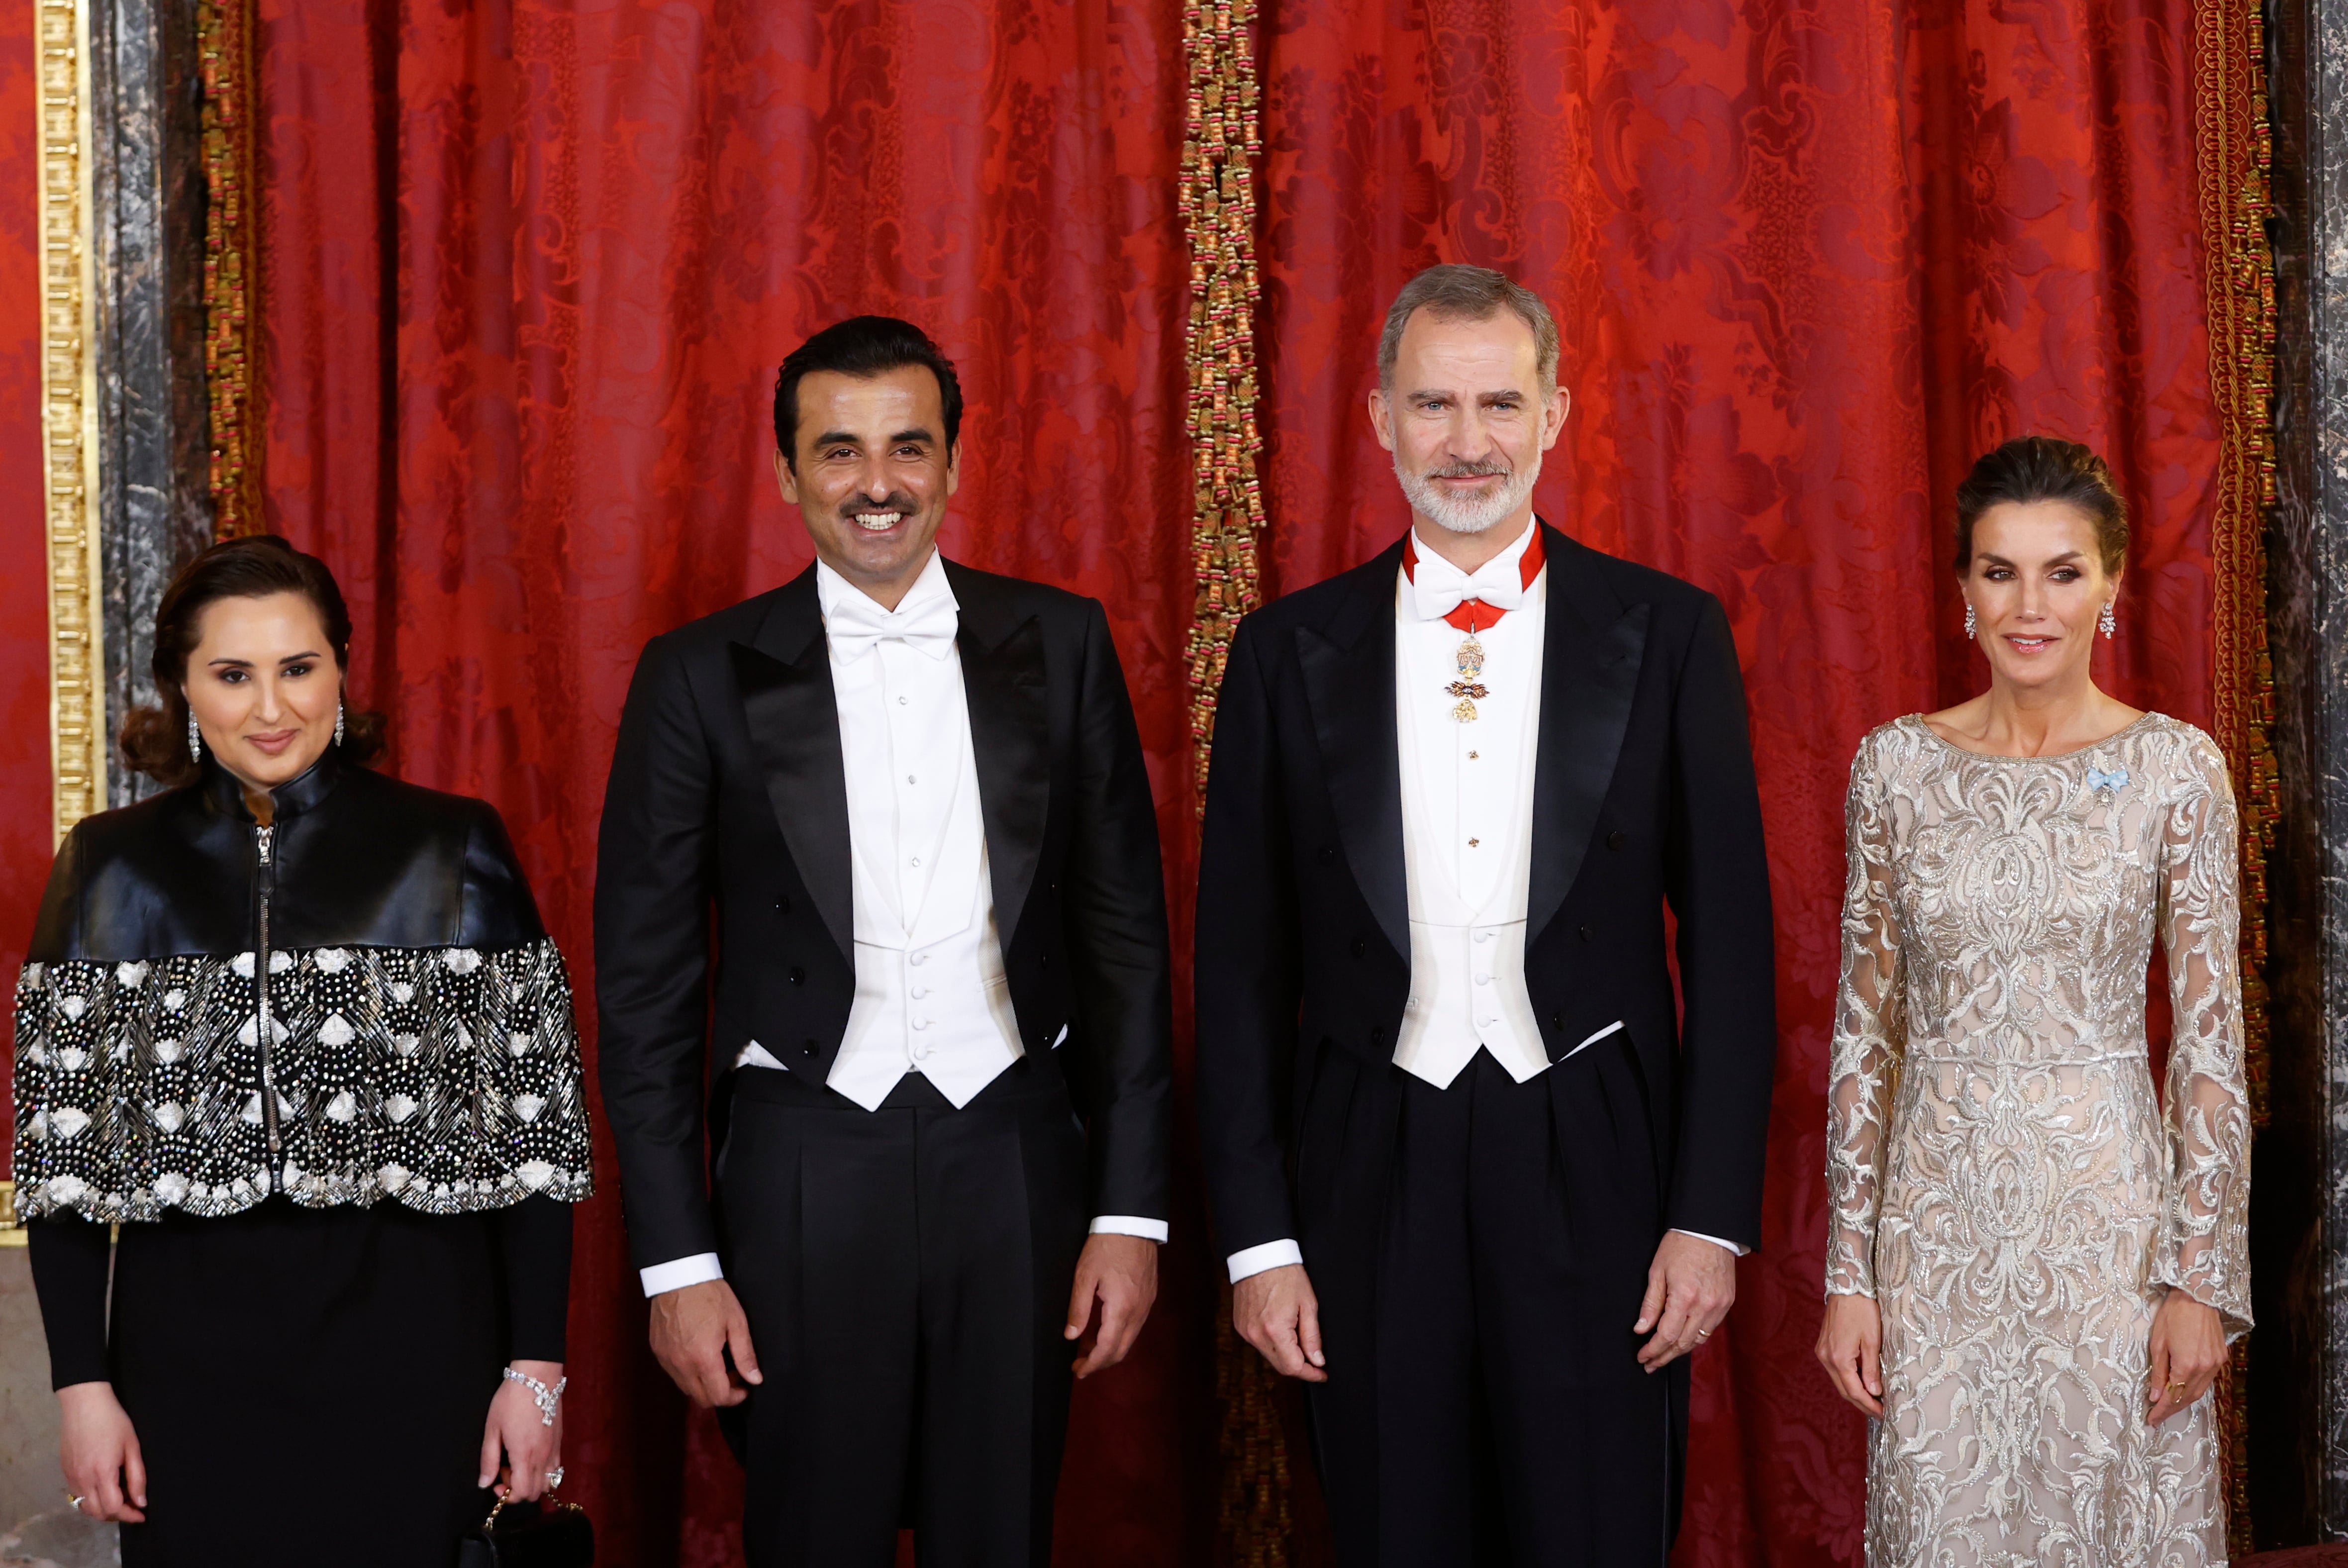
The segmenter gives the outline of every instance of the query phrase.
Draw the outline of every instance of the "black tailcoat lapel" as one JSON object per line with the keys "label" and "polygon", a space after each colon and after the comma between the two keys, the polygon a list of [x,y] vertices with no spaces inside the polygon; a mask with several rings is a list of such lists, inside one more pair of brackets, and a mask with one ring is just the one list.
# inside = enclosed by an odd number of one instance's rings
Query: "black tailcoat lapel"
{"label": "black tailcoat lapel", "polygon": [[1410,947],[1400,787],[1395,678],[1395,645],[1394,596],[1402,548],[1400,541],[1351,575],[1350,592],[1323,628],[1299,627],[1295,637],[1327,786],[1343,844],[1355,881],[1396,953],[1407,958]]}
{"label": "black tailcoat lapel", "polygon": [[1646,603],[1624,607],[1588,568],[1585,549],[1543,523],[1548,574],[1542,683],[1532,814],[1527,944],[1538,939],[1566,897],[1579,872],[1613,778],[1636,694],[1651,610]]}
{"label": "black tailcoat lapel", "polygon": [[813,567],[782,589],[750,645],[732,644],[730,651],[750,747],[765,779],[768,799],[799,875],[845,961],[853,964],[852,867],[841,740]]}
{"label": "black tailcoat lapel", "polygon": [[956,645],[962,663],[999,939],[1008,954],[1040,860],[1050,803],[1048,680],[1042,625],[1032,612],[1022,615],[1005,598],[996,580],[947,562],[944,570],[959,606],[960,628]]}

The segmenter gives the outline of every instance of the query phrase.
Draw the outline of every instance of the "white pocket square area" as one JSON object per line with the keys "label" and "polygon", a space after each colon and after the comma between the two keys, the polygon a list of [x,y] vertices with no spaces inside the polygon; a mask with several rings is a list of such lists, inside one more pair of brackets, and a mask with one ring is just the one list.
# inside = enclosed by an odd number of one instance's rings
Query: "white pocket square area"
{"label": "white pocket square area", "polygon": [[1622,1020],[1618,1020],[1591,1034],[1557,1059],[1560,1062],[1570,1058],[1596,1043],[1623,1029],[1625,1026]]}

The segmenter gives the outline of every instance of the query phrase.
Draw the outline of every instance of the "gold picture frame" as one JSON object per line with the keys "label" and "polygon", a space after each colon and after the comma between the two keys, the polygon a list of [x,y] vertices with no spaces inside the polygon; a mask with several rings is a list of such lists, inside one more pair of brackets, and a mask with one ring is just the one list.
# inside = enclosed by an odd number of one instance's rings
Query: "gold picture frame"
{"label": "gold picture frame", "polygon": [[54,829],[59,841],[76,821],[102,807],[106,795],[106,722],[101,677],[104,659],[99,532],[97,522],[98,404],[94,355],[90,67],[88,0],[36,0],[39,111],[38,244],[40,252],[43,450],[51,679],[51,737]]}

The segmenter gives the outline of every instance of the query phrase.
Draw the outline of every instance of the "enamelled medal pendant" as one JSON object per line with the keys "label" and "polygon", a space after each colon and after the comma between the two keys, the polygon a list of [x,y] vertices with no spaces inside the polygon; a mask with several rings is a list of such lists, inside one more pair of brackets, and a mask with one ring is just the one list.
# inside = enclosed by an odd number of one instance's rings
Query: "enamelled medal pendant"
{"label": "enamelled medal pendant", "polygon": [[1488,688],[1476,681],[1485,664],[1485,650],[1473,629],[1474,622],[1471,616],[1469,633],[1456,651],[1456,667],[1458,677],[1444,689],[1457,700],[1450,712],[1455,720],[1463,724],[1476,721],[1478,717],[1477,700],[1488,697]]}

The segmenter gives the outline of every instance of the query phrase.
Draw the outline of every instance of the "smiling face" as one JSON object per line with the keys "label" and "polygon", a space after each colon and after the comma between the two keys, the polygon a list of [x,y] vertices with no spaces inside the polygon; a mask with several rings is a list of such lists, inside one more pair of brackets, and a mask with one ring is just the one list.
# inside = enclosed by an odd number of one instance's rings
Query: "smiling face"
{"label": "smiling face", "polygon": [[283,592],[258,597],[229,597],[206,607],[184,678],[186,697],[208,752],[252,790],[268,790],[299,777],[316,761],[334,739],[343,677],[315,605],[302,593]]}
{"label": "smiling face", "polygon": [[820,559],[878,602],[892,609],[926,565],[949,499],[957,488],[959,448],[945,445],[942,396],[936,377],[925,366],[912,365],[862,377],[828,371],[810,372],[798,384],[798,428],[792,463],[777,455],[777,477],[785,500],[798,507]]}
{"label": "smiling face", "polygon": [[1394,456],[1395,473],[1419,522],[1458,535],[1493,534],[1498,543],[1512,540],[1530,520],[1530,495],[1546,450],[1556,444],[1570,402],[1564,391],[1540,386],[1538,346],[1532,331],[1513,311],[1500,310],[1481,320],[1443,315],[1424,307],[1413,313],[1401,334],[1391,387],[1371,393],[1369,410],[1380,441]]}
{"label": "smiling face", "polygon": [[1972,557],[1963,581],[1964,596],[1976,615],[1978,639],[1997,677],[2018,687],[2041,687],[2072,679],[2085,680],[2099,616],[2116,593],[2119,581],[2104,570],[2093,521],[2075,507],[2056,501],[2000,504],[1982,513],[1972,531]]}

